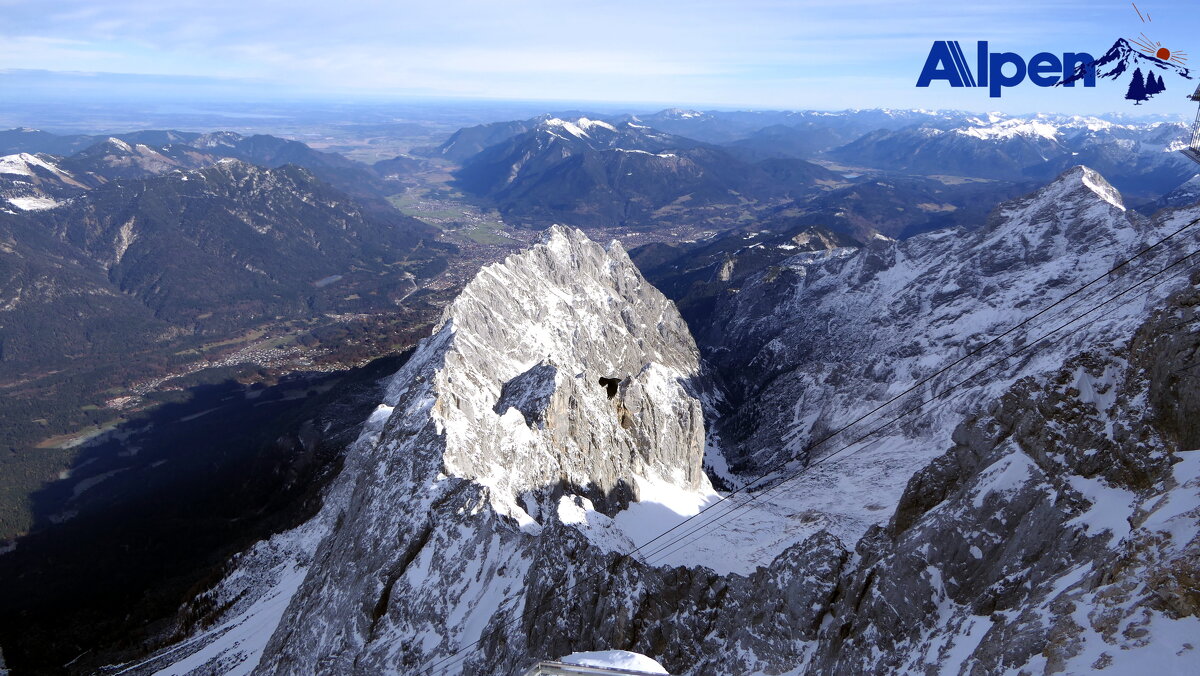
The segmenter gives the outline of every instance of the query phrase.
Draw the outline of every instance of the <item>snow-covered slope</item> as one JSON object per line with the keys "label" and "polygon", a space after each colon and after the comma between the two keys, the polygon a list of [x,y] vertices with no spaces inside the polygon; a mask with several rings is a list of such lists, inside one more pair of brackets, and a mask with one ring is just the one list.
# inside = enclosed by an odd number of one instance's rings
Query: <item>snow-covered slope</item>
{"label": "snow-covered slope", "polygon": [[[710,333],[701,339],[728,388],[729,409],[719,423],[726,458],[736,471],[786,473],[837,452],[837,461],[821,465],[776,492],[704,542],[667,560],[677,562],[715,557],[737,545],[739,554],[730,569],[750,570],[775,556],[800,531],[830,530],[850,546],[872,525],[887,520],[909,476],[950,444],[950,433],[965,414],[980,410],[1020,378],[1046,372],[1082,350],[1124,341],[1171,286],[1164,286],[1147,296],[1149,285],[1054,335],[1053,342],[1002,361],[982,376],[949,389],[1012,350],[1045,334],[1137,278],[1131,274],[1097,284],[944,374],[937,372],[1049,305],[1200,214],[1174,211],[1153,222],[1125,209],[1119,194],[1098,174],[1080,166],[1033,195],[1001,206],[987,227],[971,232],[947,230],[898,241],[876,241],[863,248],[800,255],[749,283],[718,310]],[[1199,226],[1154,250],[1127,271],[1154,272],[1198,242]],[[858,444],[857,438],[933,395],[938,399]],[[882,405],[870,419],[834,436],[835,431]],[[918,389],[890,404],[886,403],[920,383]]]}
{"label": "snow-covered slope", "polygon": [[1158,206],[1162,207],[1173,208],[1187,207],[1200,203],[1200,174],[1193,176],[1193,177],[1166,195],[1159,201]]}
{"label": "snow-covered slope", "polygon": [[88,147],[66,158],[45,154],[21,153],[0,157],[0,199],[7,200],[9,206],[26,211],[53,209],[68,199],[112,180],[123,178],[146,178],[179,169],[193,169],[211,164],[218,159],[184,144],[155,148],[139,143],[132,144],[114,137]]}
{"label": "snow-covered slope", "polygon": [[86,178],[81,179],[59,165],[62,159],[50,155],[42,154],[19,153],[0,157],[0,200],[6,202],[9,209],[32,211],[54,208],[64,198],[81,192],[87,188]]}

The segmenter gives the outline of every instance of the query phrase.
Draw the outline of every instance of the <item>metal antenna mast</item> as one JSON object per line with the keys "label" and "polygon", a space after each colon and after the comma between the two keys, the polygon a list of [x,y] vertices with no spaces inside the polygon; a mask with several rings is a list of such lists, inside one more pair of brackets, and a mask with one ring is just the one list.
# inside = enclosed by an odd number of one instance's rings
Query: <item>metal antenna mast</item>
{"label": "metal antenna mast", "polygon": [[[1182,153],[1200,165],[1200,108],[1198,108],[1196,119],[1193,125],[1190,141],[1187,147],[1181,150]],[[1200,102],[1200,86],[1198,86],[1195,92],[1188,98],[1193,101]]]}

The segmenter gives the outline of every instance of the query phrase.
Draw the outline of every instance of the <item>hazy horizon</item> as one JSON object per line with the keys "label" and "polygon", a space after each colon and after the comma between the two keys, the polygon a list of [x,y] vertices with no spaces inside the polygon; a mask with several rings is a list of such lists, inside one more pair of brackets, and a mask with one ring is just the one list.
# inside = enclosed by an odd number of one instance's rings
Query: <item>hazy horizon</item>
{"label": "hazy horizon", "polygon": [[[1190,107],[1175,111],[1136,107],[1092,111],[1004,110],[993,107],[912,106],[828,107],[778,107],[681,101],[616,101],[398,95],[348,96],[316,92],[301,93],[255,83],[199,77],[143,76],[126,74],[0,70],[0,89],[27,88],[26,95],[0,103],[0,127],[30,127],[67,133],[131,130],[154,122],[192,116],[235,119],[245,123],[258,120],[265,129],[274,120],[288,120],[304,114],[325,117],[339,113],[386,115],[390,120],[417,119],[436,109],[465,125],[512,119],[523,119],[546,113],[588,113],[613,116],[625,114],[644,115],[672,108],[703,111],[742,112],[893,110],[966,113],[982,116],[992,114],[1021,117],[1037,115],[1079,115],[1134,122],[1191,121]],[[63,81],[88,83],[89,87],[67,87]],[[38,88],[27,87],[28,81],[42,81]],[[12,83],[14,77],[26,79],[26,83]],[[105,115],[119,114],[117,120],[105,119]],[[221,126],[204,123],[197,128]],[[78,104],[64,109],[63,103]]]}

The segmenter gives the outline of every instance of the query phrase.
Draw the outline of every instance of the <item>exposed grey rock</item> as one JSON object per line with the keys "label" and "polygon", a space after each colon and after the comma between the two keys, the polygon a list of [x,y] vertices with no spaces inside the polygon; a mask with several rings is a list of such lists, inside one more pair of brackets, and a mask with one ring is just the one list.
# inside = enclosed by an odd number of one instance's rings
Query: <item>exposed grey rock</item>
{"label": "exposed grey rock", "polygon": [[510,408],[514,408],[520,412],[525,419],[526,425],[544,427],[546,422],[545,414],[551,403],[552,397],[556,390],[558,370],[552,364],[540,363],[505,383],[493,412],[503,415]]}
{"label": "exposed grey rock", "polygon": [[719,575],[706,568],[652,567],[614,553],[602,554],[574,529],[560,527],[551,537],[543,537],[527,579],[522,609],[498,615],[475,655],[463,665],[466,673],[512,674],[532,656],[592,649],[623,649],[652,655],[674,674],[780,673],[808,660],[826,608],[834,598],[840,573],[849,555],[832,535],[819,534],[786,550],[773,563],[749,576]]}
{"label": "exposed grey rock", "polygon": [[859,544],[860,565],[842,579],[843,596],[856,602],[835,604],[812,668],[819,673],[945,670],[961,673],[995,673],[1007,669],[1029,673],[1081,673],[1110,666],[1114,673],[1133,673],[1143,664],[1158,663],[1170,674],[1197,662],[1195,634],[1200,606],[1185,580],[1194,579],[1200,563],[1200,458],[1170,421],[1184,409],[1194,417],[1200,402],[1194,391],[1180,397],[1178,369],[1192,362],[1200,346],[1200,337],[1183,332],[1170,315],[1190,314],[1198,299],[1194,289],[1172,299],[1181,306],[1145,326],[1126,350],[1082,354],[1046,380],[1024,379],[981,415],[972,417],[955,431],[955,447],[913,478],[889,527],[875,530]]}
{"label": "exposed grey rock", "polygon": [[[520,590],[545,537],[538,534],[568,516],[582,515],[606,550],[632,548],[608,517],[664,482],[683,492],[711,493],[702,468],[705,438],[698,352],[674,306],[643,279],[617,243],[601,248],[578,231],[555,227],[531,250],[484,269],[447,310],[442,323],[394,378],[386,399],[347,458],[320,514],[310,523],[257,548],[212,595],[227,624],[277,626],[268,646],[231,645],[235,633],[214,638],[207,669],[261,656],[261,673],[295,673],[314,663],[333,671],[407,671],[475,641],[507,596]],[[263,608],[291,600],[281,621]],[[612,397],[600,378],[618,379]]]}

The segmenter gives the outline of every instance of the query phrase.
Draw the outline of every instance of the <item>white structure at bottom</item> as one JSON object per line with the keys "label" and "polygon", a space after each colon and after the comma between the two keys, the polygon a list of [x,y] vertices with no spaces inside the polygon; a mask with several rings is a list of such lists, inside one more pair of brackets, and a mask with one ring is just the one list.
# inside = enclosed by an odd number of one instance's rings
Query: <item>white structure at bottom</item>
{"label": "white structure at bottom", "polygon": [[670,675],[655,659],[638,653],[620,650],[572,653],[558,661],[545,661],[536,663],[523,676],[611,676],[620,674],[631,675]]}

